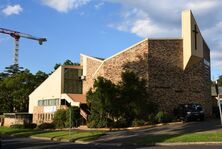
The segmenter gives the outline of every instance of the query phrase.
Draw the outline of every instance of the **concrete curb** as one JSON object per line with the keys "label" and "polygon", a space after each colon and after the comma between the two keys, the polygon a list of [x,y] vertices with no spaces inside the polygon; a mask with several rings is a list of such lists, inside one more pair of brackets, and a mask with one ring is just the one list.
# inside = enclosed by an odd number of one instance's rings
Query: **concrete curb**
{"label": "concrete curb", "polygon": [[181,146],[196,145],[222,145],[222,142],[179,142],[175,143],[157,143],[141,144],[132,144],[116,143],[93,143],[91,144],[99,145],[114,146],[119,147],[125,145],[141,146]]}
{"label": "concrete curb", "polygon": [[[126,145],[140,145],[145,146],[143,145],[148,146],[179,146],[196,145],[222,145],[222,142],[180,142],[166,143],[162,143],[158,142],[156,143],[140,144],[125,144]],[[79,140],[74,141],[66,140],[61,140],[57,138],[53,138],[39,137],[30,136],[30,138],[35,139],[45,140],[50,141],[67,142],[81,144],[91,144],[89,143],[96,145],[104,145],[120,147],[120,146],[125,145],[123,144],[125,143],[104,143],[92,142],[94,141],[90,142],[87,142]]]}
{"label": "concrete curb", "polygon": [[43,137],[39,137],[31,136],[28,138],[37,139],[50,141],[54,141],[53,140],[52,138]]}
{"label": "concrete curb", "polygon": [[[188,145],[222,145],[222,142],[177,142],[173,143],[155,143],[152,145],[159,146],[178,146],[185,145],[183,146]],[[150,145],[152,144],[148,144],[146,145]]]}
{"label": "concrete curb", "polygon": [[71,141],[63,139],[58,138],[54,138],[40,137],[31,136],[28,138],[37,139],[51,141],[64,142],[71,142]]}
{"label": "concrete curb", "polygon": [[181,121],[180,121],[178,122],[162,123],[152,125],[148,125],[135,127],[119,128],[87,128],[89,127],[85,128],[80,128],[82,127],[76,128],[71,129],[74,130],[82,130],[97,131],[105,131],[109,132],[116,131],[125,131],[129,130],[127,131],[142,129],[157,127],[167,125],[171,125],[182,124],[185,122]]}
{"label": "concrete curb", "polygon": [[82,144],[87,144],[92,143],[92,142],[77,140],[72,140],[74,141],[70,140],[62,139],[58,138],[54,138],[40,137],[31,136],[28,138],[37,139],[51,141],[64,142],[68,142]]}
{"label": "concrete curb", "polygon": [[77,140],[75,141],[74,142],[74,143],[81,144],[89,144],[93,142],[84,141],[78,140]]}

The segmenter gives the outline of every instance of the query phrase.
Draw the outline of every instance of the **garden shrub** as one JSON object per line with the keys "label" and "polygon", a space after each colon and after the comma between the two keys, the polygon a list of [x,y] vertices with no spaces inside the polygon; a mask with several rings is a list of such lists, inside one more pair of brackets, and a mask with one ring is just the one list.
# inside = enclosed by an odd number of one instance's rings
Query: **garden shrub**
{"label": "garden shrub", "polygon": [[148,124],[153,124],[157,123],[157,121],[155,116],[156,115],[152,113],[152,115],[151,113],[148,117]]}
{"label": "garden shrub", "polygon": [[55,129],[55,124],[53,123],[43,123],[37,126],[39,127],[37,128],[42,129]]}
{"label": "garden shrub", "polygon": [[67,114],[66,109],[60,109],[56,111],[54,115],[53,121],[57,129],[58,128],[65,128],[65,124],[67,119],[66,114],[66,112]]}
{"label": "garden shrub", "polygon": [[97,124],[95,120],[92,120],[87,122],[87,127],[90,128],[96,128]]}
{"label": "garden shrub", "polygon": [[32,129],[36,128],[37,125],[33,123],[29,124],[23,124],[25,125],[21,124],[16,124],[10,125],[10,128],[23,129],[27,128],[28,129]]}
{"label": "garden shrub", "polygon": [[10,125],[10,128],[20,129],[24,129],[26,127],[22,124],[12,124],[14,125]]}
{"label": "garden shrub", "polygon": [[[80,126],[80,122],[79,122],[81,118],[80,112],[80,108],[78,107],[68,107],[70,108],[66,109],[66,114],[65,127],[68,128],[69,128],[71,124],[71,127],[76,127]],[[70,113],[71,115],[71,123],[70,120]]]}
{"label": "garden shrub", "polygon": [[157,113],[155,119],[156,117],[156,121],[159,123],[164,123],[172,121],[172,116],[167,113],[161,111]]}
{"label": "garden shrub", "polygon": [[[67,109],[60,109],[56,111],[53,119],[53,123],[55,124],[56,128],[69,128],[70,126],[73,127],[78,127],[80,124],[80,122],[79,122],[81,118],[80,114],[80,110],[79,107],[70,107]],[[71,122],[70,119],[70,113],[71,115]]]}
{"label": "garden shrub", "polygon": [[143,120],[147,120],[147,115],[154,113],[158,109],[157,105],[152,102],[151,98],[149,98],[150,94],[146,85],[147,81],[139,77],[133,72],[129,70],[123,72],[121,76],[121,80],[116,84],[109,80],[100,76],[94,82],[93,87],[87,93],[87,104],[90,110],[90,114],[87,122],[89,127],[101,128],[102,127],[118,127],[116,128],[124,127],[128,127],[134,125],[143,125]]}
{"label": "garden shrub", "polygon": [[129,125],[129,123],[126,118],[122,118],[118,120],[119,121],[114,122],[113,127],[116,128],[122,128],[130,126]]}
{"label": "garden shrub", "polygon": [[24,127],[29,129],[33,129],[37,127],[37,124],[33,123],[29,124],[25,124]]}
{"label": "garden shrub", "polygon": [[134,119],[132,122],[132,126],[136,127],[138,126],[142,126],[146,123],[145,122],[144,120]]}

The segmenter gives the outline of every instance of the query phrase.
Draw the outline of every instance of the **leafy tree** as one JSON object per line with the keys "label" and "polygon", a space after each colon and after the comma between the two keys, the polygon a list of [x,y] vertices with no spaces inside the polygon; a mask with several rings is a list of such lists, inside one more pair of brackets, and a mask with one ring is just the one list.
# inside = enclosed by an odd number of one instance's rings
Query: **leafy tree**
{"label": "leafy tree", "polygon": [[57,128],[65,128],[65,123],[67,118],[66,115],[66,110],[64,109],[59,109],[55,112],[54,116],[53,121],[56,125]]}
{"label": "leafy tree", "polygon": [[122,73],[122,77],[121,75],[122,80],[119,84],[120,93],[121,105],[124,105],[124,110],[122,111],[124,116],[127,120],[128,122],[132,122],[135,119],[145,119],[149,116],[148,115],[156,111],[156,106],[149,98],[148,90],[146,86],[146,81],[145,79],[141,79],[141,81],[135,74],[135,73],[128,71],[124,72],[126,73]]}
{"label": "leafy tree", "polygon": [[5,109],[9,111],[7,112],[23,112],[27,111],[28,107],[28,97],[27,93],[31,93],[29,84],[33,82],[30,82],[28,81],[32,76],[27,70],[16,74],[11,75],[11,76],[6,78],[3,80],[2,81],[0,86],[2,95],[0,98],[5,101],[4,103],[7,108]]}
{"label": "leafy tree", "polygon": [[44,79],[48,76],[42,72],[40,74],[40,72],[35,75],[34,75],[28,71],[30,70],[24,69],[26,70],[15,72],[17,73],[2,73],[0,74],[1,78],[0,83],[0,109],[0,115],[1,113],[10,112],[27,112],[28,110],[29,99],[29,95]]}
{"label": "leafy tree", "polygon": [[87,94],[87,102],[89,106],[91,111],[91,115],[89,117],[89,126],[92,125],[92,127],[107,127],[109,124],[109,119],[114,119],[114,115],[111,115],[111,113],[116,113],[114,112],[113,111],[113,104],[117,96],[116,87],[111,81],[106,79],[102,77],[98,77],[98,79],[96,79],[94,83],[93,90],[91,88],[90,90]]}
{"label": "leafy tree", "polygon": [[66,60],[63,64],[64,65],[76,65],[76,63],[74,63],[70,60]]}
{"label": "leafy tree", "polygon": [[12,75],[20,72],[22,68],[21,66],[20,68],[18,64],[12,64],[14,65],[10,65],[10,66],[5,68],[5,74],[10,75]]}
{"label": "leafy tree", "polygon": [[13,109],[13,105],[10,103],[12,103],[11,99],[12,100],[10,97],[10,91],[8,90],[7,89],[3,83],[4,82],[0,81],[0,108],[1,106],[0,110],[0,114],[4,113],[9,112]]}
{"label": "leafy tree", "polygon": [[218,80],[217,81],[219,86],[222,86],[222,75],[220,75]]}
{"label": "leafy tree", "polygon": [[116,85],[111,82],[111,81],[106,79],[102,77],[97,78],[94,83],[93,89],[90,89],[87,95],[87,102],[90,108],[91,114],[88,120],[88,126],[91,127],[108,127],[106,126],[117,127],[130,126],[134,120],[146,120],[149,114],[156,112],[157,107],[150,99],[149,101],[149,96],[148,91],[146,85],[146,80],[140,79],[132,72],[127,71],[121,74],[122,80]]}
{"label": "leafy tree", "polygon": [[[53,119],[53,123],[55,124],[57,128],[61,128],[70,127],[71,124],[71,127],[74,126],[76,127],[79,126],[79,122],[78,122],[80,119],[81,118],[80,113],[80,109],[77,107],[70,107],[67,109],[60,109],[56,111]],[[70,115],[71,113],[71,117],[70,119]],[[71,123],[70,121],[71,119]]]}
{"label": "leafy tree", "polygon": [[48,74],[44,73],[46,72],[38,71],[35,75],[35,83],[36,81],[35,88],[37,88],[46,78],[47,80]]}
{"label": "leafy tree", "polygon": [[60,63],[56,63],[54,67],[54,71],[55,70],[61,65]]}
{"label": "leafy tree", "polygon": [[7,74],[2,72],[1,74],[0,72],[0,81],[1,81],[7,77],[9,75]]}
{"label": "leafy tree", "polygon": [[19,72],[3,79],[0,84],[1,94],[0,98],[5,101],[8,101],[3,103],[7,107],[5,112],[26,112],[28,111],[29,95],[35,88],[37,82],[35,76],[28,71],[30,70],[25,70],[20,72]]}
{"label": "leafy tree", "polygon": [[[65,123],[66,127],[70,127],[71,124],[71,127],[78,127],[80,124],[80,122],[79,122],[81,118],[80,114],[80,110],[79,107],[69,107],[66,111],[66,121]],[[71,117],[70,119],[70,115],[71,113]]]}
{"label": "leafy tree", "polygon": [[[79,66],[81,64],[73,62],[71,60],[67,59],[62,65],[70,65]],[[59,63],[56,63],[54,67],[54,71],[55,70],[62,64]]]}

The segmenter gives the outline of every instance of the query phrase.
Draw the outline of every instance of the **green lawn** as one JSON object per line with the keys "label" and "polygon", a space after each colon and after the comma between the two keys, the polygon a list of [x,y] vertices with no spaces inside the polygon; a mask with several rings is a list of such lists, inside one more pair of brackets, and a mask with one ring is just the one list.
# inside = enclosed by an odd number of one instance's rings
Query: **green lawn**
{"label": "green lawn", "polygon": [[161,143],[184,142],[221,142],[222,140],[222,133],[216,133],[211,132],[213,133],[193,133],[189,134],[173,135],[147,135],[147,136],[134,139],[128,141],[128,143],[144,144],[155,143]]}
{"label": "green lawn", "polygon": [[[70,135],[69,136],[69,131],[45,131],[41,130],[23,129],[19,129],[3,127],[0,127],[0,132],[1,134],[18,136],[29,137],[27,136],[41,137],[53,139],[58,140],[65,140],[76,141],[74,140],[89,141],[94,140],[103,135],[105,133],[102,131],[71,131]],[[170,135],[165,135],[167,134],[161,135],[148,135],[146,136],[129,139],[126,143],[131,144],[133,143],[138,144],[146,144],[164,142],[162,143],[175,142],[221,142],[222,140],[222,133],[218,132],[219,133],[213,132],[207,132],[205,133],[197,133]]]}
{"label": "green lawn", "polygon": [[70,135],[69,132],[70,131],[58,131],[56,132],[49,132],[37,134],[36,134],[32,136],[39,137],[45,137],[55,139],[67,140],[76,141],[74,140],[88,141],[96,139],[102,135],[105,134],[101,131],[89,131],[85,132],[77,131],[71,131]]}
{"label": "green lawn", "polygon": [[41,130],[23,129],[19,129],[3,127],[0,127],[0,132],[1,134],[10,135],[26,137],[31,136],[37,137],[41,137],[53,139],[63,140],[67,140],[76,141],[74,140],[88,141],[96,139],[104,134],[104,132],[100,131],[71,131],[70,135],[69,136],[69,131],[45,131]]}
{"label": "green lawn", "polygon": [[3,134],[7,135],[11,135],[14,134],[12,135],[21,134],[22,135],[23,134],[30,133],[28,134],[32,133],[37,132],[37,130],[25,129],[20,129],[12,128],[4,127],[0,127],[0,133]]}

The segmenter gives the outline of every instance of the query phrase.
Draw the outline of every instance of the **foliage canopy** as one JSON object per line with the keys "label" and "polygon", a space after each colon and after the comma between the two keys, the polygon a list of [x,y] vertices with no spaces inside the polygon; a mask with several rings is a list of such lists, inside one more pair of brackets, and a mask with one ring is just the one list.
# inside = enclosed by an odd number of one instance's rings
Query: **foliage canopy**
{"label": "foliage canopy", "polygon": [[[75,127],[79,126],[80,123],[79,123],[81,116],[80,117],[80,112],[78,107],[70,107],[67,109],[60,109],[56,111],[54,115],[53,122],[56,126],[58,128],[64,128],[68,127],[72,126],[71,127],[75,126]],[[71,117],[70,115],[71,113]]]}
{"label": "foliage canopy", "polygon": [[134,120],[146,120],[149,114],[156,112],[157,108],[155,104],[150,100],[148,90],[146,86],[146,80],[138,78],[135,73],[129,71],[125,71],[127,72],[122,73],[121,80],[118,84],[114,84],[109,80],[103,77],[99,77],[95,80],[93,88],[88,91],[87,96],[87,103],[90,109],[91,113],[88,120],[88,127],[124,127],[131,126]]}
{"label": "foliage canopy", "polygon": [[16,71],[9,69],[14,69],[13,66],[12,68],[8,68],[8,70],[2,73],[0,73],[0,102],[0,115],[1,113],[12,112],[27,112],[28,110],[29,98],[29,94],[44,80],[49,76],[45,73],[40,71],[35,74],[30,73],[28,69]]}

